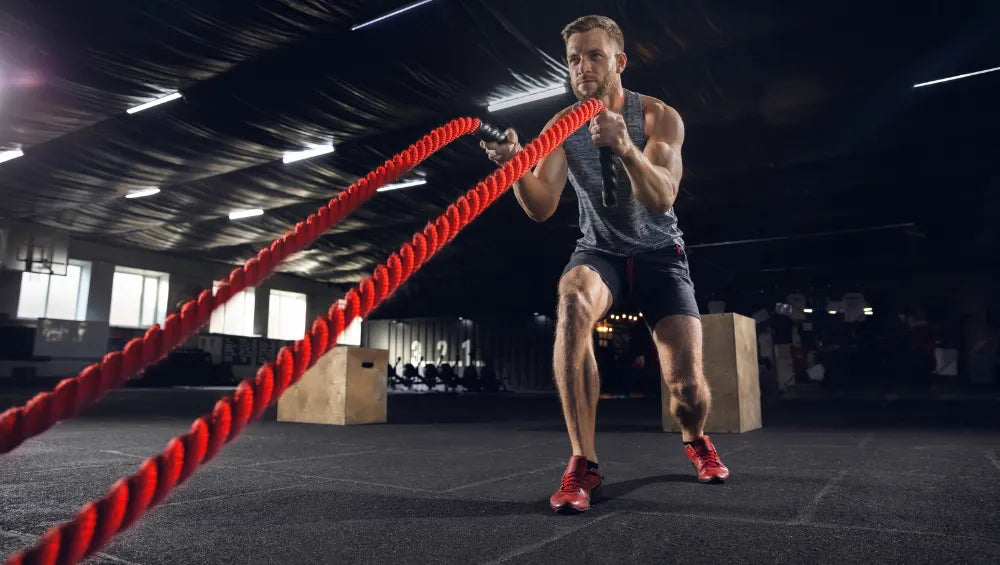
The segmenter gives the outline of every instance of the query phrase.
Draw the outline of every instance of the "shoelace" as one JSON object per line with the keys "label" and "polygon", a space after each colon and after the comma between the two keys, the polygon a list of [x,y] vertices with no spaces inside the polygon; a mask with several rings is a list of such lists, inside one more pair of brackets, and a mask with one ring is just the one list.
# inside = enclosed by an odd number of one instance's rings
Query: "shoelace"
{"label": "shoelace", "polygon": [[708,468],[720,468],[723,466],[716,451],[703,446],[700,448],[694,448],[696,453],[702,461],[702,466]]}
{"label": "shoelace", "polygon": [[576,492],[582,488],[582,483],[579,477],[574,473],[565,473],[563,476],[560,491],[565,492]]}

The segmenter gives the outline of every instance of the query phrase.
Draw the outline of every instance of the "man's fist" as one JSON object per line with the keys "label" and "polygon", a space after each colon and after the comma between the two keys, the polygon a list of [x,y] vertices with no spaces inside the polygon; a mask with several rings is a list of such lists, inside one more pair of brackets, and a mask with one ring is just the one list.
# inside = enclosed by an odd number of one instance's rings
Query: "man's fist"
{"label": "man's fist", "polygon": [[489,159],[498,165],[502,165],[518,153],[521,149],[516,132],[512,129],[506,129],[505,134],[507,141],[503,143],[481,141],[480,144],[485,151]]}
{"label": "man's fist", "polygon": [[627,127],[623,117],[619,114],[607,110],[597,115],[591,120],[590,127],[593,143],[598,147],[609,147],[615,154],[622,156],[631,148],[632,142],[628,134]]}

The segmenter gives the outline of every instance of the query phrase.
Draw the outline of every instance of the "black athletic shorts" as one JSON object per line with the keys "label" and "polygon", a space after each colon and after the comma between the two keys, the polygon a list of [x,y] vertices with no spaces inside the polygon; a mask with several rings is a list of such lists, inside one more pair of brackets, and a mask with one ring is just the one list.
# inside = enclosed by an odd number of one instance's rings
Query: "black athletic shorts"
{"label": "black athletic shorts", "polygon": [[609,288],[613,299],[612,311],[640,311],[651,332],[659,320],[669,315],[687,315],[700,318],[686,253],[680,245],[670,247],[629,257],[624,257],[599,251],[579,248],[575,250],[564,270],[563,275],[576,266],[583,265],[595,271]]}

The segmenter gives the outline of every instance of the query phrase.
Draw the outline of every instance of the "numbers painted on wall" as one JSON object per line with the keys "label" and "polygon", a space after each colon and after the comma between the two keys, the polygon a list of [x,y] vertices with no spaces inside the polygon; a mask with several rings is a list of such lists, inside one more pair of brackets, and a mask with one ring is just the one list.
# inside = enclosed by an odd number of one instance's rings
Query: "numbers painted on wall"
{"label": "numbers painted on wall", "polygon": [[423,356],[423,346],[419,340],[412,340],[410,347],[410,362],[414,367],[418,366]]}
{"label": "numbers painted on wall", "polygon": [[460,343],[459,352],[460,357],[457,360],[449,359],[449,346],[447,340],[440,340],[435,343],[431,358],[425,359],[424,345],[418,340],[413,340],[410,345],[410,350],[409,363],[416,367],[420,365],[422,358],[427,363],[436,364],[447,362],[453,364],[457,363],[462,366],[469,366],[473,365],[471,339],[466,339]]}
{"label": "numbers painted on wall", "polygon": [[463,366],[471,366],[471,340],[466,338],[461,344],[462,360]]}

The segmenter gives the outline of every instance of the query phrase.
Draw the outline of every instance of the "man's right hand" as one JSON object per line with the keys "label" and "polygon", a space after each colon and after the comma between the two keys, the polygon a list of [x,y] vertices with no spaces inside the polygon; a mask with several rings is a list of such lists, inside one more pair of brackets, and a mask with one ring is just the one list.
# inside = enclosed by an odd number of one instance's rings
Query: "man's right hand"
{"label": "man's right hand", "polygon": [[507,141],[503,143],[481,141],[480,144],[485,151],[489,159],[498,165],[502,165],[515,156],[522,148],[518,141],[517,135],[515,129],[506,129],[505,134]]}

